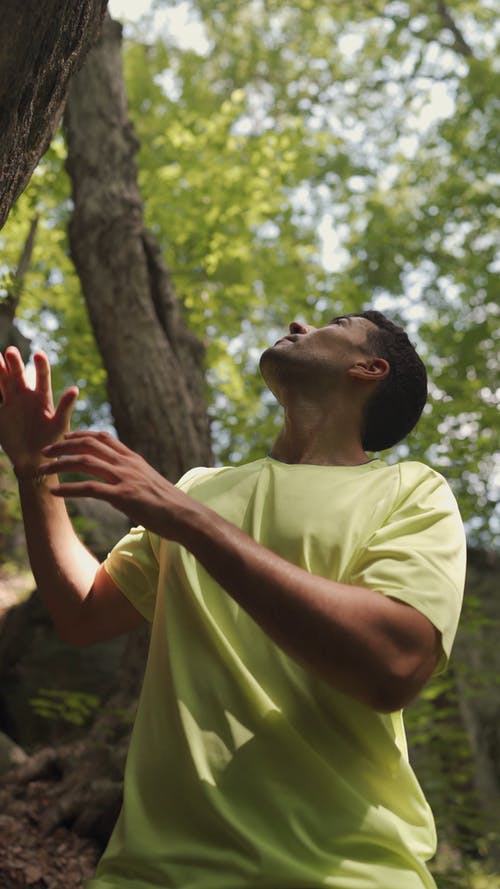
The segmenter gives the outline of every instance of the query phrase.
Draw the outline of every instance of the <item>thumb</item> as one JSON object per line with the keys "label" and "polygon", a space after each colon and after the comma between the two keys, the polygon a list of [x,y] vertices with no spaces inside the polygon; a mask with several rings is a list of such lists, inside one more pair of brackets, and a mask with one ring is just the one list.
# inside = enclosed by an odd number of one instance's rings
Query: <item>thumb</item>
{"label": "thumb", "polygon": [[65,391],[61,397],[57,406],[54,416],[54,421],[56,426],[61,433],[69,429],[71,417],[79,394],[79,389],[75,386]]}

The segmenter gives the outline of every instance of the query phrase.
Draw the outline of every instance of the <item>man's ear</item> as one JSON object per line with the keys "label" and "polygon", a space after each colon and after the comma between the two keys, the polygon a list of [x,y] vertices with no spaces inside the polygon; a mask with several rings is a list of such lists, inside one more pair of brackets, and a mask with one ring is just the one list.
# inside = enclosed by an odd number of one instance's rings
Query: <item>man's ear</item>
{"label": "man's ear", "polygon": [[380,358],[371,358],[364,361],[358,361],[350,368],[348,372],[351,377],[365,382],[379,382],[387,377],[390,371],[390,366],[387,360]]}

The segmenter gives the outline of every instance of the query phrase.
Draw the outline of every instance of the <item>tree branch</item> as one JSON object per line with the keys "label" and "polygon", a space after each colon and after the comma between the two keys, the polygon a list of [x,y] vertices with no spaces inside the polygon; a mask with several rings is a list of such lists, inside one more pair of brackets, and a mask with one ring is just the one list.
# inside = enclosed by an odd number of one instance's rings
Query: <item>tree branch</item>
{"label": "tree branch", "polygon": [[455,48],[461,55],[467,58],[474,57],[474,53],[471,47],[466,41],[464,36],[452,16],[444,0],[437,0],[437,9],[445,28],[453,34],[455,41]]}
{"label": "tree branch", "polygon": [[22,290],[25,275],[29,268],[34,244],[39,217],[35,216],[32,220],[28,234],[22,249],[17,268],[13,276],[12,283],[6,294],[0,301],[0,351],[5,351],[6,346],[13,345],[20,349],[23,360],[27,360],[30,350],[30,340],[19,331],[14,321]]}
{"label": "tree branch", "polygon": [[12,285],[6,297],[7,311],[11,320],[13,320],[18,306],[24,280],[27,271],[30,265],[39,218],[37,214],[31,222],[29,231],[21,252],[18,265],[14,275]]}

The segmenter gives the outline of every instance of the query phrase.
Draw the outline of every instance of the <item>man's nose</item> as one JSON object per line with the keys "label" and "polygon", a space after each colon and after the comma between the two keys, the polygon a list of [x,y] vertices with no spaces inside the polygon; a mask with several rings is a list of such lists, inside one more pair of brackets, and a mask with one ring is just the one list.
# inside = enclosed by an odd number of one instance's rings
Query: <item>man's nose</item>
{"label": "man's nose", "polygon": [[292,334],[306,334],[315,329],[313,326],[307,325],[300,322],[294,321],[289,324],[289,332]]}

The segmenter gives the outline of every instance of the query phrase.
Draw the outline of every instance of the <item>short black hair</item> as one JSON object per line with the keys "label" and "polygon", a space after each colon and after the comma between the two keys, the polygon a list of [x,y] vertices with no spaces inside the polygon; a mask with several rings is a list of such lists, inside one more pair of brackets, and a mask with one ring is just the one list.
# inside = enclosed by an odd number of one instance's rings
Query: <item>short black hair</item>
{"label": "short black hair", "polygon": [[368,310],[355,315],[368,319],[378,330],[370,330],[367,335],[366,348],[373,356],[383,358],[388,361],[390,368],[388,376],[378,384],[373,394],[369,399],[365,407],[362,432],[362,446],[367,451],[380,451],[391,447],[406,437],[417,424],[427,400],[427,374],[424,364],[403,328],[390,321],[385,315],[375,310]]}

